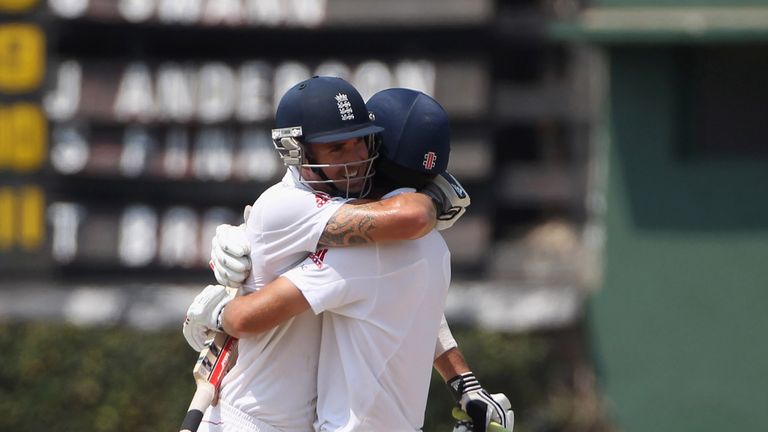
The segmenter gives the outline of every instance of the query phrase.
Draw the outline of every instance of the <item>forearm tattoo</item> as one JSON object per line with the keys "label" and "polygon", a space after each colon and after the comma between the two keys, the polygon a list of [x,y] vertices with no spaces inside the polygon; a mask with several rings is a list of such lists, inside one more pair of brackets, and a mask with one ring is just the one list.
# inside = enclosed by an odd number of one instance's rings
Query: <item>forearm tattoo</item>
{"label": "forearm tattoo", "polygon": [[373,243],[374,241],[370,234],[372,230],[376,229],[375,219],[372,213],[367,209],[366,205],[359,206],[345,206],[339,209],[333,217],[329,220],[319,241],[319,245],[328,247],[339,246],[346,246]]}

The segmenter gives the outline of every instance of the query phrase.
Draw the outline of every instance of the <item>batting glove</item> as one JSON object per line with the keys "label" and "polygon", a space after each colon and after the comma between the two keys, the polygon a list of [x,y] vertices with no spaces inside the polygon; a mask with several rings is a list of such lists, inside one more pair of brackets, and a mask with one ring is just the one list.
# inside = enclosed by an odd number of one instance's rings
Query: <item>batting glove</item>
{"label": "batting glove", "polygon": [[468,194],[456,178],[447,172],[438,175],[420,191],[432,198],[437,208],[437,222],[435,228],[439,230],[444,230],[451,227],[465,212],[471,201]]}
{"label": "batting glove", "polygon": [[[509,400],[504,394],[497,394],[491,395],[480,386],[479,382],[472,372],[467,372],[450,379],[447,384],[461,411],[453,413],[460,420],[454,428],[454,432],[470,431],[474,432],[497,431],[513,431],[514,417]],[[465,416],[458,415],[462,410]]]}
{"label": "batting glove", "polygon": [[224,307],[235,297],[236,290],[229,290],[225,287],[220,285],[208,285],[201,293],[197,295],[187,310],[186,318],[183,325],[183,334],[189,345],[197,351],[201,351],[206,345],[207,341],[213,337],[213,332],[217,331],[221,331],[220,321],[220,317]]}
{"label": "batting glove", "polygon": [[[495,421],[491,421],[486,429],[486,432],[512,432],[514,424],[514,414],[511,409],[511,405],[508,399],[504,394],[499,393],[490,395],[494,400],[502,405],[506,410],[507,427],[503,426]],[[455,407],[452,411],[452,415],[457,421],[453,429],[453,432],[474,432],[474,423],[468,414],[459,407]]]}
{"label": "batting glove", "polygon": [[246,237],[244,224],[237,226],[223,224],[216,227],[216,233],[212,240],[211,256],[210,265],[218,282],[223,285],[240,288],[251,270],[251,264],[249,256],[250,252],[250,247]]}
{"label": "batting glove", "polygon": [[[237,226],[223,224],[216,227],[216,233],[212,240],[211,257],[209,264],[214,273],[217,280],[222,285],[236,288],[240,288],[250,272],[251,264],[249,256],[250,252],[250,246],[246,237],[245,224]],[[251,211],[251,205],[244,207],[244,221],[247,222]]]}

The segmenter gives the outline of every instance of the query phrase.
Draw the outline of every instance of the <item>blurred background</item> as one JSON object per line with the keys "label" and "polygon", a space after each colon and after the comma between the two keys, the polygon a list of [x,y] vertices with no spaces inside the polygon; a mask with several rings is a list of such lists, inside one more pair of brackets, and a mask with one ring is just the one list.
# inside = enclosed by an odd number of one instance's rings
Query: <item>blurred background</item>
{"label": "blurred background", "polygon": [[[0,431],[176,431],[194,390],[191,368],[196,358],[180,333],[184,312],[197,291],[215,280],[206,267],[215,225],[241,222],[241,210],[284,172],[268,136],[276,103],[287,87],[312,75],[338,75],[351,81],[365,97],[392,86],[416,88],[434,96],[450,113],[453,131],[450,168],[472,194],[472,206],[460,223],[444,234],[453,253],[454,277],[446,313],[468,361],[487,390],[508,394],[517,416],[516,431],[676,431],[764,430],[768,425],[766,314],[768,283],[768,0],[0,0]],[[434,374],[424,431],[450,430],[449,392]]]}

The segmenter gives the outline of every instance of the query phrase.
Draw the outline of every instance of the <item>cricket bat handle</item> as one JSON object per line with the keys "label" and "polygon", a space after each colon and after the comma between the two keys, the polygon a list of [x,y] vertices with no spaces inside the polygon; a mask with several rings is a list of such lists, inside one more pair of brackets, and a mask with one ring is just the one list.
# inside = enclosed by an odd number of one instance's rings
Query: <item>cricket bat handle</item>
{"label": "cricket bat handle", "polygon": [[180,432],[196,432],[198,429],[202,420],[205,410],[210,406],[213,400],[215,392],[214,386],[208,382],[197,382],[197,388],[181,426]]}
{"label": "cricket bat handle", "polygon": [[[452,411],[452,415],[456,420],[465,421],[472,421],[468,414],[459,408],[455,406]],[[488,426],[486,430],[488,432],[505,432],[509,430],[505,428],[500,424],[494,421],[491,421]]]}
{"label": "cricket bat handle", "polygon": [[[219,331],[209,342],[199,355],[193,371],[196,383],[196,390],[181,426],[180,432],[196,432],[201,424],[204,414],[213,401],[224,377],[237,356],[237,338],[231,336]],[[225,288],[237,295],[238,291],[232,287]]]}

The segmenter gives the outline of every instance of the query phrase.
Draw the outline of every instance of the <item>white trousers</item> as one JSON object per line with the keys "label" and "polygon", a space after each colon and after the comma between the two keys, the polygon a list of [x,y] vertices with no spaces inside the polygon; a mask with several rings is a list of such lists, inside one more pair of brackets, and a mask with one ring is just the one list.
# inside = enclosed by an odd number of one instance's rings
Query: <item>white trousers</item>
{"label": "white trousers", "polygon": [[279,432],[281,431],[233,407],[224,401],[220,399],[218,405],[208,408],[205,413],[198,432]]}

